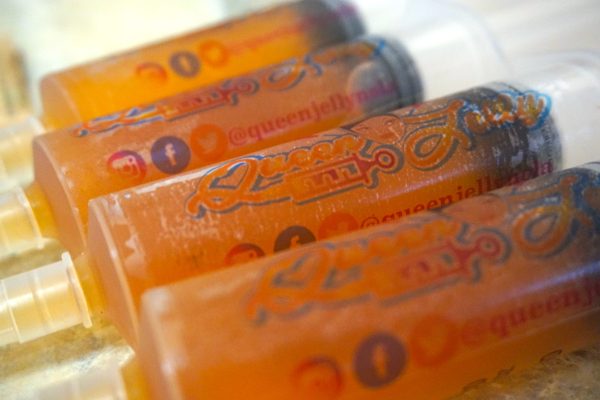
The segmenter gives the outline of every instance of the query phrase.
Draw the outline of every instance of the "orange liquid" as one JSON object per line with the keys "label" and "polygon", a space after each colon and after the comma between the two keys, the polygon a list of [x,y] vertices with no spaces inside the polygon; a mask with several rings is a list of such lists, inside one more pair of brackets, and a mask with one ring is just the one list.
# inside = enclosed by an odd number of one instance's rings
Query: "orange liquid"
{"label": "orange liquid", "polygon": [[47,76],[41,83],[41,96],[46,126],[56,129],[140,104],[146,103],[284,60],[320,47],[344,41],[362,33],[362,26],[352,6],[341,1],[316,1],[295,2],[166,41],[78,66]]}
{"label": "orange liquid", "polygon": [[438,213],[425,213],[405,220],[296,249],[234,268],[151,291],[144,296],[140,347],[136,350],[156,399],[192,398],[233,399],[252,393],[255,399],[440,399],[459,393],[464,386],[536,363],[541,357],[557,351],[569,351],[596,342],[600,337],[600,162],[593,167],[572,169],[457,203]]}
{"label": "orange liquid", "polygon": [[409,58],[400,47],[378,38],[364,38],[346,44],[336,45],[284,63],[213,85],[165,99],[153,104],[140,106],[39,137],[34,142],[36,180],[47,195],[57,225],[59,237],[73,255],[83,251],[89,200],[102,195],[159,179],[288,141],[300,138],[356,120],[367,115],[418,102],[421,98],[419,79]]}
{"label": "orange liquid", "polygon": [[97,266],[112,318],[127,338],[134,338],[140,295],[149,288],[245,262],[258,257],[375,224],[391,221],[429,209],[433,209],[560,168],[558,137],[549,116],[550,98],[539,93],[518,91],[505,85],[494,89],[482,88],[370,118],[351,125],[274,147],[166,180],[97,198],[90,202],[89,251]]}

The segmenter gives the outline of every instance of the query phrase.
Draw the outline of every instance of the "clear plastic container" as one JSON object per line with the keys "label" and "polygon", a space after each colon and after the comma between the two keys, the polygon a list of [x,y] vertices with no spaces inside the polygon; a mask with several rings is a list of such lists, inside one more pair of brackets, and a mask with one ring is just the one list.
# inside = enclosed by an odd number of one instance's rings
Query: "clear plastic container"
{"label": "clear plastic container", "polygon": [[598,341],[600,308],[600,162],[559,172],[456,203],[439,212],[431,212],[302,247],[237,267],[152,290],[143,295],[140,339],[135,358],[118,373],[93,374],[40,392],[39,400],[87,398],[89,386],[122,392],[149,388],[150,394],[106,398],[173,400],[196,398],[235,399],[251,394],[254,399],[282,399],[445,398],[458,394],[472,383],[531,366],[547,355],[575,350]]}
{"label": "clear plastic container", "polygon": [[[439,208],[509,184],[521,182],[562,168],[561,144],[573,136],[579,139],[568,144],[585,148],[597,145],[595,136],[578,135],[577,131],[597,123],[597,115],[588,115],[575,125],[558,130],[554,120],[560,120],[561,107],[553,108],[557,96],[568,102],[581,102],[581,86],[562,85],[559,91],[554,82],[565,82],[565,75],[579,83],[579,64],[573,69],[558,69],[535,88],[525,82],[490,84],[436,100],[382,114],[336,129],[287,143],[167,179],[99,197],[90,201],[88,247],[81,258],[74,251],[75,267],[91,310],[103,310],[131,343],[137,343],[140,296],[148,289],[193,276],[210,272],[262,256],[357,229],[401,219],[423,211]],[[3,307],[8,310],[16,299],[7,299]],[[2,326],[6,330],[19,330],[18,324]],[[586,69],[584,76],[598,79]],[[40,328],[39,336],[49,332]]]}

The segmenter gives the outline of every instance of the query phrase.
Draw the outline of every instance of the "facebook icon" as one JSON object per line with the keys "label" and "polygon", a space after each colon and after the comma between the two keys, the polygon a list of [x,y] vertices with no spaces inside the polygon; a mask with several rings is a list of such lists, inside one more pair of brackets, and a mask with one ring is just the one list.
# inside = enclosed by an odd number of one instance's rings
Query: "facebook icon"
{"label": "facebook icon", "polygon": [[159,138],[152,146],[151,151],[152,159],[157,168],[163,172],[169,174],[175,174],[181,172],[188,166],[191,156],[190,149],[184,141],[174,136],[167,136]]}

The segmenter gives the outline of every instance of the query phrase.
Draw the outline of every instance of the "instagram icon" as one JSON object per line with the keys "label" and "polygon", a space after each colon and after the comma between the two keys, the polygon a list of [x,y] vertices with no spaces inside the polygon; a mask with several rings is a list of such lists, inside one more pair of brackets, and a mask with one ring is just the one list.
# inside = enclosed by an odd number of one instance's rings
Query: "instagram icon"
{"label": "instagram icon", "polygon": [[146,164],[142,157],[136,152],[127,150],[123,150],[115,153],[108,159],[107,163],[108,169],[111,173],[115,173],[127,179],[135,181],[142,181],[146,174]]}

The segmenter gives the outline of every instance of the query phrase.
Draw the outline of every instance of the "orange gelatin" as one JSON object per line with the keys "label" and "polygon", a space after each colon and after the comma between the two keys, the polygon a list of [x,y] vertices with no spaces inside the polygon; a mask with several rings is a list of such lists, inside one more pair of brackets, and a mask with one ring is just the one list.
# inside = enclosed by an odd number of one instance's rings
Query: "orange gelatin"
{"label": "orange gelatin", "polygon": [[[99,197],[89,202],[90,216],[88,246],[106,296],[109,313],[127,338],[135,338],[139,300],[145,290],[311,242],[360,228],[401,219],[418,212],[437,208],[560,168],[560,149],[558,134],[550,118],[550,98],[543,94],[502,85],[493,88],[483,87],[438,100],[376,116],[348,126],[284,144],[162,181]],[[522,104],[536,104],[524,109]]]}
{"label": "orange gelatin", "polygon": [[[446,398],[477,382],[529,366],[551,353],[574,350],[598,341],[600,306],[600,163],[564,171],[457,203],[447,208],[306,246],[240,266],[149,291],[144,295],[138,359],[155,399],[173,400],[184,398],[235,399],[250,393],[254,399],[340,399],[398,398],[421,399]],[[162,268],[179,267],[176,261]]]}
{"label": "orange gelatin", "polygon": [[162,42],[78,66],[46,76],[41,83],[41,97],[44,114],[43,118],[46,126],[55,129],[104,115],[112,112],[169,96],[229,77],[234,76],[302,54],[314,49],[348,40],[362,33],[363,28],[355,9],[348,3],[335,0],[310,0],[294,2]]}
{"label": "orange gelatin", "polygon": [[102,195],[160,179],[309,135],[380,112],[421,101],[420,80],[411,59],[400,45],[382,38],[368,37],[314,52],[262,70],[168,98],[152,104],[135,107],[36,138],[34,142],[34,152],[36,181],[46,195],[54,216],[59,237],[71,254],[79,254],[84,248],[89,200]]}

